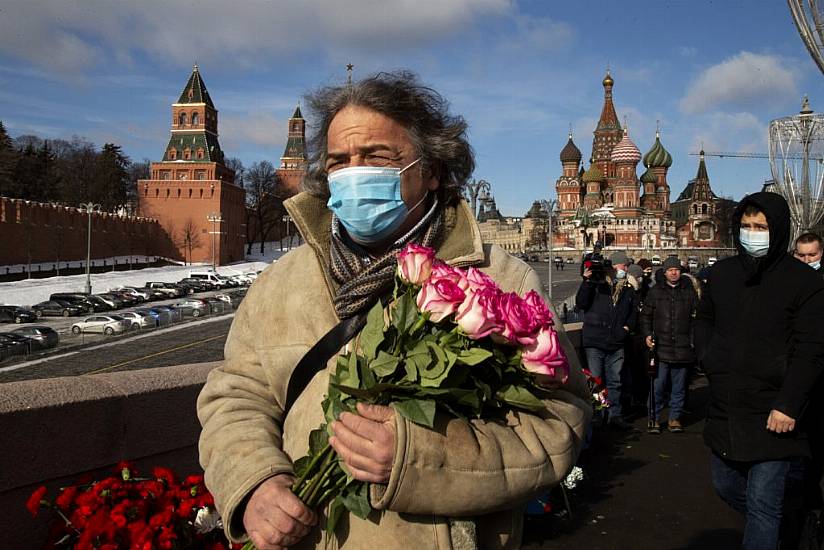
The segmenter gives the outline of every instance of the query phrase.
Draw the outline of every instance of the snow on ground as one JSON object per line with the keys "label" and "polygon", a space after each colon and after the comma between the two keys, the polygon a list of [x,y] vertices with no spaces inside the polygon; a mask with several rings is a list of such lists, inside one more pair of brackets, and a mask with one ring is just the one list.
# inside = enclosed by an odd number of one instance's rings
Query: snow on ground
{"label": "snow on ground", "polygon": [[[86,275],[76,275],[24,280],[0,283],[0,304],[31,305],[47,300],[52,293],[63,292],[81,292],[85,291]],[[212,269],[210,264],[195,264],[186,266],[170,266],[127,271],[122,271],[91,274],[92,293],[100,293],[119,286],[143,287],[146,282],[176,282],[188,276],[190,271],[202,271]],[[253,248],[253,254],[247,257],[247,261],[218,267],[216,272],[223,275],[233,275],[253,271],[259,271],[264,269],[286,252],[286,245],[279,251],[277,243],[266,243],[264,255],[259,253],[259,244]]]}

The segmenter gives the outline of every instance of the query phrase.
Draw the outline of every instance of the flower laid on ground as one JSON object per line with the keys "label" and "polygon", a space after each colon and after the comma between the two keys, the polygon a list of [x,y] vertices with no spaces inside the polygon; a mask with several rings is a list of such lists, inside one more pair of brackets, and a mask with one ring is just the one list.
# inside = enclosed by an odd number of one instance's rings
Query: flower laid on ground
{"label": "flower laid on ground", "polygon": [[50,509],[58,516],[53,522],[45,548],[65,547],[80,550],[103,549],[107,550],[130,549],[138,550],[173,549],[227,550],[241,545],[230,545],[223,534],[221,521],[214,507],[214,500],[203,483],[203,475],[192,475],[179,482],[171,470],[160,467],[153,468],[151,477],[139,477],[132,463],[122,462],[116,468],[117,475],[97,481],[61,488],[53,503],[46,499],[47,489],[43,486],[34,491],[26,505],[34,517],[42,509]]}
{"label": "flower laid on ground", "polygon": [[579,482],[584,479],[584,473],[582,468],[576,465],[570,472],[564,480],[562,484],[565,489],[571,490],[576,488]]}
{"label": "flower laid on ground", "polygon": [[366,325],[356,340],[353,351],[338,358],[336,370],[330,374],[328,393],[322,405],[326,423],[309,435],[309,454],[296,461],[294,491],[309,507],[327,506],[326,534],[332,534],[345,509],[363,519],[371,512],[367,484],[350,477],[328,442],[330,424],[344,411],[355,411],[357,402],[392,406],[396,413],[415,423],[432,429],[437,412],[465,419],[503,417],[510,408],[540,413],[544,408],[541,398],[568,378],[569,363],[558,339],[551,311],[537,292],[531,291],[525,296],[502,291],[490,277],[475,268],[459,269],[436,260],[434,250],[413,243],[400,252],[394,292],[388,304],[377,303],[368,314]]}
{"label": "flower laid on ground", "polygon": [[610,407],[610,402],[608,399],[608,391],[601,377],[593,376],[591,372],[587,369],[582,369],[592,396],[592,402],[595,411],[600,411]]}

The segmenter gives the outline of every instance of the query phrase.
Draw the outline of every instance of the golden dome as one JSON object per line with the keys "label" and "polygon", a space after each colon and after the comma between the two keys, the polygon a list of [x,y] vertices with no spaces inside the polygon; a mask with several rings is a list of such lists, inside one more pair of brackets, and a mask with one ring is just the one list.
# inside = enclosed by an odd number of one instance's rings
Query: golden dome
{"label": "golden dome", "polygon": [[611,76],[609,70],[607,70],[607,74],[603,80],[603,86],[605,87],[609,86],[613,86],[614,82],[614,81]]}

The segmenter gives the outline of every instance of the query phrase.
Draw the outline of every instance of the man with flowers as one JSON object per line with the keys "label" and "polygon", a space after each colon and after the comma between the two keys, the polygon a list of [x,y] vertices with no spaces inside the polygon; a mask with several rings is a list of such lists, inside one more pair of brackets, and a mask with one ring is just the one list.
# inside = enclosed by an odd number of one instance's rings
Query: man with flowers
{"label": "man with flowers", "polygon": [[[313,547],[325,543],[317,519],[328,511],[308,509],[292,492],[294,461],[306,453],[308,434],[325,420],[321,407],[335,356],[311,380],[289,409],[285,410],[290,375],[307,351],[339,324],[364,314],[392,291],[396,274],[420,287],[415,304],[434,322],[452,318],[462,334],[475,339],[490,335],[523,346],[522,364],[553,389],[541,403],[541,412],[508,411],[504,421],[468,420],[438,415],[431,430],[409,421],[390,407],[360,404],[356,414],[343,412],[331,426],[330,444],[355,479],[369,483],[369,502],[373,510],[364,520],[349,514],[336,542],[346,548],[509,548],[519,545],[522,507],[529,500],[562,480],[575,463],[590,412],[587,389],[573,350],[560,325],[547,332],[553,316],[540,295],[541,281],[528,266],[480,240],[480,230],[460,194],[475,165],[463,118],[449,115],[446,102],[434,91],[420,85],[411,73],[379,74],[348,85],[321,89],[309,99],[318,129],[313,141],[312,170],[305,191],[285,203],[306,244],[284,256],[258,278],[238,311],[226,344],[224,365],[211,373],[197,404],[203,430],[199,447],[207,481],[230,538],[241,541],[248,535],[259,550],[289,547]],[[568,371],[556,368],[559,340],[569,358]]]}

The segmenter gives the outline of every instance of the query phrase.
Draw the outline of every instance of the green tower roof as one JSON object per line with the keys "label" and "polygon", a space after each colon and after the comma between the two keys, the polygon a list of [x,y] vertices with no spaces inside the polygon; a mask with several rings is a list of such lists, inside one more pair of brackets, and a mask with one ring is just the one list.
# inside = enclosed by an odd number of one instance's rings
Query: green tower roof
{"label": "green tower roof", "polygon": [[191,75],[178,100],[178,104],[204,103],[213,109],[215,109],[214,105],[211,99],[201,76],[197,65],[195,64]]}
{"label": "green tower roof", "polygon": [[656,139],[654,144],[650,150],[646,154],[643,158],[643,163],[647,168],[658,167],[664,167],[669,168],[672,164],[672,158],[660,142],[660,137],[656,131]]}
{"label": "green tower roof", "polygon": [[658,181],[657,180],[654,174],[648,169],[641,175],[640,179],[640,183],[655,183]]}

